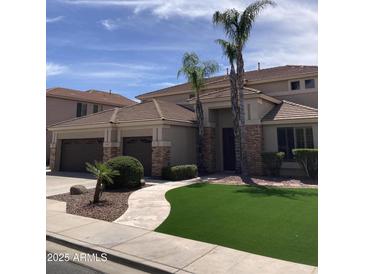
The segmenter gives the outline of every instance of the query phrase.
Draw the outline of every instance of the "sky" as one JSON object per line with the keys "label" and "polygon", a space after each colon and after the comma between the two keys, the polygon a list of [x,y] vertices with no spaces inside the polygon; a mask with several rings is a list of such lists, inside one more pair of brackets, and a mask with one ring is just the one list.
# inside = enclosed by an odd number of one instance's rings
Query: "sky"
{"label": "sky", "polygon": [[[202,60],[216,60],[220,65],[221,69],[218,75],[226,73],[227,61],[220,48],[214,41],[220,38],[225,38],[222,28],[212,25],[212,15],[216,10],[223,11],[228,8],[242,10],[253,1],[239,0],[108,0],[47,0],[47,67],[47,88],[62,87],[82,90],[93,89],[116,92],[132,99],[137,95],[185,82],[183,77],[177,78],[177,72],[181,65],[182,56],[186,52],[196,52]],[[251,32],[251,36],[244,50],[245,70],[255,70],[259,61],[262,68],[284,65],[317,65],[317,35],[318,21],[317,0],[276,0],[277,6],[265,9],[259,16]]]}

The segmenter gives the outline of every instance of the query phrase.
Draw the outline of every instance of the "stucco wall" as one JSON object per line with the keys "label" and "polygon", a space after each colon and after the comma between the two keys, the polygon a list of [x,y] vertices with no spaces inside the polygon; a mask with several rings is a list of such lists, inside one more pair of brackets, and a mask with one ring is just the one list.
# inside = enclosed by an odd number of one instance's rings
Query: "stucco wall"
{"label": "stucco wall", "polygon": [[171,141],[171,165],[192,164],[196,164],[196,139],[197,129],[192,127],[172,126],[169,128],[163,128],[163,141]]}

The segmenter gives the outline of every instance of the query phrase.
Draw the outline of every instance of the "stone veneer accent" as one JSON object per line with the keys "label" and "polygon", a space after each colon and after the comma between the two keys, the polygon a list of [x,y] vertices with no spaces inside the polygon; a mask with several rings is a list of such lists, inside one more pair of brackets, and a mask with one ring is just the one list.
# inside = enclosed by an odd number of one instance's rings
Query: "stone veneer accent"
{"label": "stone veneer accent", "polygon": [[247,159],[248,171],[250,175],[262,175],[263,171],[263,166],[261,153],[263,152],[263,129],[262,125],[245,125],[245,143],[246,147]]}
{"label": "stone veneer accent", "polygon": [[105,162],[112,158],[116,157],[122,154],[120,152],[120,148],[119,146],[115,146],[111,147],[103,146],[103,162]]}
{"label": "stone veneer accent", "polygon": [[154,177],[160,177],[162,172],[162,168],[170,165],[171,153],[171,147],[169,146],[152,146],[152,168],[151,175]]}
{"label": "stone veneer accent", "polygon": [[206,171],[206,172],[211,173],[216,171],[216,139],[215,128],[211,127],[204,127],[204,132],[203,153],[203,157],[204,167]]}
{"label": "stone veneer accent", "polygon": [[50,144],[50,154],[49,165],[51,170],[53,171],[57,171],[56,168],[56,145],[54,144]]}

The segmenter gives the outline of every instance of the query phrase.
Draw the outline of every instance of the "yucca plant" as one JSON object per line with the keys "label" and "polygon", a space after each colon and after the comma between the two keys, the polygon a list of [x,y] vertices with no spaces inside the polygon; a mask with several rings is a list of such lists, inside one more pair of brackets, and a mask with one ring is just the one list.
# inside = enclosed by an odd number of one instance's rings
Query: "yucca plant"
{"label": "yucca plant", "polygon": [[102,194],[102,190],[103,190],[105,184],[113,184],[113,180],[112,177],[120,175],[119,174],[119,172],[110,168],[110,167],[103,163],[97,162],[93,165],[89,163],[86,163],[86,170],[95,176],[97,180],[97,182],[94,195],[93,202],[95,204],[99,202]]}

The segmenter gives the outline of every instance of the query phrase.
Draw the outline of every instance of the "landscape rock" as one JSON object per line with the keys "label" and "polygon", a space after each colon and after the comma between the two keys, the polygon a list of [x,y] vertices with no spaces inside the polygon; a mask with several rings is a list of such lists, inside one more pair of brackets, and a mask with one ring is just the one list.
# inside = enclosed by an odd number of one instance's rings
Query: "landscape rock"
{"label": "landscape rock", "polygon": [[70,194],[73,195],[78,195],[83,194],[87,192],[87,188],[85,186],[81,185],[75,185],[70,187]]}

